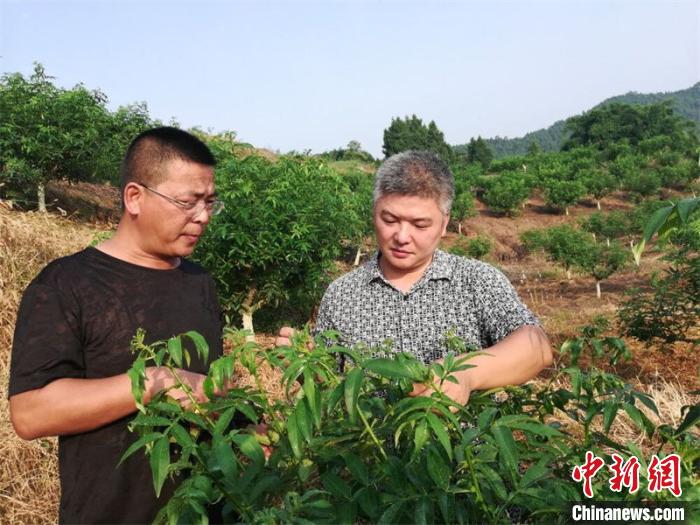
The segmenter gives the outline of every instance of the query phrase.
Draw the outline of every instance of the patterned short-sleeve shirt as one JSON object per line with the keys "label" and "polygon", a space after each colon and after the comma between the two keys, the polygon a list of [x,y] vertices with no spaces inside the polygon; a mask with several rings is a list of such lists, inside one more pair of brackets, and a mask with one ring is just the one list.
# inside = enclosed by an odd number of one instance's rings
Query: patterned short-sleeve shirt
{"label": "patterned short-sleeve shirt", "polygon": [[384,277],[379,267],[379,253],[362,266],[337,279],[329,286],[322,300],[314,333],[332,330],[340,332],[340,342],[346,346],[363,345],[377,349],[389,340],[393,351],[410,352],[427,363],[444,356],[447,352],[446,335],[453,332],[468,344],[482,349],[491,346],[518,328],[525,325],[539,325],[537,318],[522,302],[511,284],[503,273],[489,264],[436,250],[431,263],[422,277],[405,293],[392,286]]}

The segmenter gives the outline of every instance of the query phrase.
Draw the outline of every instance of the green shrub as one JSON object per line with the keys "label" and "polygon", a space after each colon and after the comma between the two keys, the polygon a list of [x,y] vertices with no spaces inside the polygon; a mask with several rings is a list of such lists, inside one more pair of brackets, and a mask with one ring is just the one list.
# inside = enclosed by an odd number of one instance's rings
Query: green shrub
{"label": "green shrub", "polygon": [[[641,432],[681,455],[684,496],[697,503],[698,474],[692,462],[700,442],[692,430],[698,411],[689,411],[679,427],[656,426],[637,408],[642,404],[656,411],[654,401],[613,374],[598,369],[599,360],[612,363],[630,357],[622,340],[612,337],[601,337],[599,326],[564,344],[561,351],[572,363],[543,384],[503,388],[504,401],[496,402],[491,392],[473,393],[467,406],[457,405],[443,394],[440,387],[455,373],[467,367],[471,355],[459,340],[448,337],[448,344],[460,357],[450,354],[441,365],[426,366],[408,354],[387,352],[381,357],[369,357],[355,350],[324,346],[322,337],[310,351],[306,334],[297,334],[290,347],[267,352],[247,343],[239,332],[229,332],[232,353],[212,363],[204,387],[210,401],[183,408],[162,392],[146,406],[142,404],[146,366],[154,363],[174,370],[182,364],[188,344],[202,354],[207,351],[202,339],[191,333],[147,346],[141,331],[132,344],[138,356],[129,373],[139,412],[130,425],[140,436],[124,456],[143,450],[149,457],[156,493],[168,476],[179,476],[182,482],[156,518],[158,522],[199,523],[213,504],[221,507],[225,522],[266,523],[396,523],[420,521],[442,523],[505,523],[517,518],[520,522],[565,523],[571,502],[583,500],[580,487],[570,480],[573,467],[582,463],[587,450],[610,461],[610,453],[642,456],[636,445],[617,443],[611,436],[618,412],[625,412]],[[668,498],[664,493],[651,493],[642,486],[635,494],[611,492],[605,475],[593,480],[595,500],[638,502]],[[262,384],[261,361],[280,372],[287,396],[275,400]],[[223,396],[215,395],[240,363],[253,376],[252,386],[233,389]],[[265,434],[231,424],[239,416],[268,425]],[[436,390],[432,397],[406,397],[416,383],[431,383]],[[338,353],[354,364],[343,376],[336,371]],[[553,414],[568,421],[565,431],[558,422],[549,422]],[[565,376],[573,386],[556,387]],[[581,355],[588,355],[586,369],[579,365]],[[267,459],[262,445],[274,447]]]}

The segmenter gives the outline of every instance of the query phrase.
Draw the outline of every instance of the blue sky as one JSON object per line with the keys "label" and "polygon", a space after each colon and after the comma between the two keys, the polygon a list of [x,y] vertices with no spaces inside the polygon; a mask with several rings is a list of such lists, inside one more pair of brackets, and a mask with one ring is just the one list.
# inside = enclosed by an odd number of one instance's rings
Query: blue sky
{"label": "blue sky", "polygon": [[393,117],[416,114],[426,122],[434,119],[450,144],[466,143],[472,136],[519,136],[585,110],[608,97],[630,91],[647,92],[670,91],[686,88],[700,80],[700,1],[589,0],[584,2],[536,0],[476,2],[412,1],[280,1],[276,2],[202,1],[0,1],[0,72],[31,72],[33,61],[41,62],[59,85],[69,87],[79,82],[107,93],[112,107],[145,100],[153,117],[216,131],[234,130],[241,140],[274,150],[321,151],[343,146],[354,139],[375,155],[381,155],[382,133]]}

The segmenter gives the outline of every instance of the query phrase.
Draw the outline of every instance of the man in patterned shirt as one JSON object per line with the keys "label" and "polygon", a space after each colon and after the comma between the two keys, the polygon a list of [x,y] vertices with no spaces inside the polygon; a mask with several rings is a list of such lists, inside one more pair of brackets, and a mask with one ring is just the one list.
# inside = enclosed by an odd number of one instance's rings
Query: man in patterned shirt
{"label": "man in patterned shirt", "polygon": [[[454,193],[454,178],[448,167],[432,152],[408,151],[390,157],[380,167],[375,178],[373,218],[378,248],[377,254],[361,267],[339,278],[330,285],[322,300],[314,333],[332,330],[340,332],[341,343],[347,346],[362,344],[372,349],[389,340],[392,350],[410,352],[427,363],[442,359],[447,352],[446,335],[452,332],[469,344],[486,350],[486,354],[472,358],[469,362],[476,367],[456,373],[458,384],[448,383],[445,392],[457,402],[466,403],[472,390],[481,390],[528,381],[552,362],[551,348],[536,318],[521,301],[511,284],[499,270],[485,263],[452,255],[437,249],[441,238],[445,235]],[[292,329],[284,327],[275,342],[279,345],[288,344]],[[413,395],[429,394],[421,384],[414,389]]]}

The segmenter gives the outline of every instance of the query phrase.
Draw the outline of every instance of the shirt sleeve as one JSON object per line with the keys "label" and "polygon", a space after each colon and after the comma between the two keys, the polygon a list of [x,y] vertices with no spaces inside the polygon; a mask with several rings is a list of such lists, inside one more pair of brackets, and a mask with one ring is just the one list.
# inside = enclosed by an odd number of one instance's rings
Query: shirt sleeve
{"label": "shirt sleeve", "polygon": [[8,392],[10,396],[27,391],[41,388],[58,378],[81,378],[85,376],[85,368],[81,340],[81,332],[79,324],[80,312],[73,299],[52,286],[34,281],[25,291],[19,308],[12,349],[9,387]]}
{"label": "shirt sleeve", "polygon": [[489,265],[484,265],[474,284],[476,291],[475,295],[480,303],[480,343],[483,348],[492,346],[520,327],[527,325],[540,325],[539,320],[524,304],[508,279],[501,271]]}

